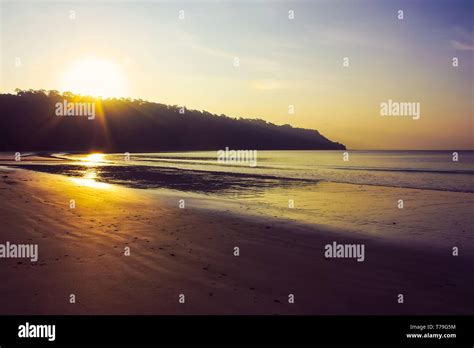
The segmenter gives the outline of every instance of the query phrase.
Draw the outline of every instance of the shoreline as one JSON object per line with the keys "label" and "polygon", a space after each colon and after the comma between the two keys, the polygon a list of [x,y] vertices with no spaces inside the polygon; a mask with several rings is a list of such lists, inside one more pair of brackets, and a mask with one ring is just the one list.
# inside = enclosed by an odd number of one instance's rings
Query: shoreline
{"label": "shoreline", "polygon": [[[57,176],[70,180],[81,186],[128,188],[135,192],[152,198],[159,197],[169,204],[175,204],[180,199],[186,198],[187,206],[191,203],[193,209],[200,209],[203,213],[217,211],[237,217],[243,216],[247,219],[258,221],[274,220],[304,229],[321,229],[335,233],[342,231],[347,235],[358,235],[362,238],[379,238],[383,241],[389,238],[389,242],[412,243],[433,247],[445,247],[448,243],[461,244],[474,252],[474,240],[469,234],[474,223],[474,217],[464,214],[458,214],[457,210],[469,211],[469,207],[474,204],[474,195],[470,192],[449,191],[361,184],[320,181],[305,185],[302,190],[297,186],[277,185],[268,187],[265,192],[270,194],[266,201],[243,199],[237,194],[233,198],[227,194],[216,194],[212,191],[206,193],[193,191],[191,186],[187,190],[165,187],[153,188],[135,187],[127,184],[99,181],[59,173],[39,171],[19,165],[7,167],[12,170],[23,170]],[[401,210],[395,209],[396,203],[400,197],[417,202],[416,206]],[[286,200],[291,197],[297,203],[295,209],[287,209]],[[311,208],[326,205],[332,208],[315,211]],[[456,226],[456,233],[445,234],[442,230],[452,230],[451,226]],[[445,220],[438,212],[441,208],[450,219]],[[316,200],[306,198],[316,194],[322,197]],[[362,215],[360,207],[366,208]],[[423,215],[423,219],[419,219],[417,215]],[[374,201],[368,206],[368,201]],[[370,231],[366,228],[370,224]]]}
{"label": "shoreline", "polygon": [[[474,151],[465,151],[462,155],[463,161],[458,163],[444,157],[433,159],[429,163],[420,165],[413,156],[427,151],[397,151],[403,159],[398,163],[395,156],[387,156],[390,160],[384,165],[370,157],[370,151],[352,151],[353,160],[360,165],[342,165],[332,151],[325,150],[317,151],[262,151],[262,165],[253,168],[246,165],[219,165],[208,152],[192,151],[196,156],[183,157],[183,152],[179,152],[170,157],[165,152],[153,153],[134,153],[134,159],[124,160],[122,153],[99,153],[91,155],[103,156],[103,160],[89,159],[90,153],[68,154],[52,152],[48,154],[31,152],[20,162],[13,161],[14,153],[0,152],[0,165],[16,167],[55,174],[74,176],[88,165],[93,164],[101,171],[100,180],[107,183],[124,185],[132,188],[154,189],[169,188],[184,191],[198,191],[214,193],[231,189],[240,185],[249,189],[258,189],[281,185],[308,185],[319,183],[341,184],[371,186],[378,188],[395,188],[458,193],[474,193],[472,178],[474,174],[473,159]],[[312,153],[321,161],[319,165],[309,165],[300,159],[292,164],[291,156],[303,153]],[[203,182],[197,186],[189,185],[193,182]],[[448,154],[447,150],[431,152]],[[176,180],[184,184],[176,186]],[[312,155],[307,161],[314,160]],[[407,157],[402,154],[412,153]]]}
{"label": "shoreline", "polygon": [[[351,233],[339,228],[327,229],[317,226],[300,225],[271,218],[251,217],[234,212],[229,213],[209,208],[194,209],[192,204],[180,210],[177,201],[158,193],[112,185],[100,188],[81,186],[67,177],[21,170],[1,170],[0,190],[3,203],[0,209],[3,223],[2,241],[33,243],[39,244],[39,260],[35,263],[1,258],[7,282],[0,290],[0,314],[329,314],[473,314],[474,302],[470,297],[474,287],[471,271],[474,264],[472,254],[463,249],[458,257],[451,256],[448,249],[428,247],[422,244],[412,244]],[[367,255],[364,262],[348,259],[324,259],[324,246],[334,241],[341,243],[364,243]],[[396,303],[399,292],[405,295],[405,304]],[[76,304],[69,303],[69,296],[73,292],[76,296]],[[185,294],[185,304],[178,302],[178,294]],[[77,205],[73,210],[68,206],[73,197]],[[288,303],[288,294],[294,294],[295,303]],[[124,256],[123,249],[130,246],[130,256]],[[240,256],[233,256],[235,246],[240,248]]]}

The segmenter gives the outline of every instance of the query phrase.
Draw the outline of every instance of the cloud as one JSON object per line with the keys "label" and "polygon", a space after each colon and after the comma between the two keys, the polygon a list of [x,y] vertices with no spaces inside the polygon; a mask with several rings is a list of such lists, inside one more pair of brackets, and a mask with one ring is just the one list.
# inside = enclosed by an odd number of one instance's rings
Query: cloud
{"label": "cloud", "polygon": [[474,44],[470,44],[462,43],[456,40],[451,40],[450,42],[453,48],[457,50],[467,51],[471,51],[474,50]]}
{"label": "cloud", "polygon": [[473,33],[458,26],[454,28],[454,35],[458,38],[450,40],[450,43],[452,47],[456,50],[466,51],[470,51],[474,50],[474,37]]}
{"label": "cloud", "polygon": [[334,27],[330,28],[324,27],[318,27],[314,25],[308,25],[306,38],[312,45],[316,44],[334,47],[352,47],[369,49],[373,49],[391,51],[395,50],[401,46],[402,40],[394,35],[389,35],[378,32],[369,32],[363,28],[346,28]]}
{"label": "cloud", "polygon": [[349,44],[357,46],[375,46],[376,44],[372,38],[359,32],[359,33],[338,28],[331,28],[317,31],[313,31],[313,33],[319,40],[320,44],[331,44],[329,45],[345,44],[343,45]]}
{"label": "cloud", "polygon": [[211,57],[228,60],[229,64],[233,64],[234,58],[239,58],[240,66],[245,67],[249,67],[261,71],[278,71],[281,67],[280,62],[263,57],[256,56],[243,53],[240,54],[239,51],[231,52],[215,47],[211,47],[202,43],[199,39],[197,35],[182,31],[178,32],[178,38],[182,44],[196,51],[198,51]]}

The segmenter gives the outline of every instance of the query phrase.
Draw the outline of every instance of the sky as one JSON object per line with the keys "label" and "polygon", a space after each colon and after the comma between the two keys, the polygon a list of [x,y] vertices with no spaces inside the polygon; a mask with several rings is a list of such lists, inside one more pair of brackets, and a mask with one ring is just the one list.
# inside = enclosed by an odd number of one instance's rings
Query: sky
{"label": "sky", "polygon": [[[375,1],[252,1],[101,1],[2,1],[0,35],[0,92],[12,92],[17,88],[55,90],[136,98],[237,117],[260,118],[273,123],[316,129],[331,140],[341,142],[351,149],[474,149],[474,34],[473,29],[474,1],[445,0]],[[420,118],[381,116],[380,104],[389,101],[420,103]],[[453,66],[453,57],[458,59],[458,67]]]}

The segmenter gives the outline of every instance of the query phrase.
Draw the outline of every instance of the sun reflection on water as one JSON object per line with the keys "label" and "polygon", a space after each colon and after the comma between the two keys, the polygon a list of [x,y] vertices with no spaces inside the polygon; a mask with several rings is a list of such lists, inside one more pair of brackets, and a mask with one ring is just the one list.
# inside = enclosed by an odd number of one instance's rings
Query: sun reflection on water
{"label": "sun reflection on water", "polygon": [[111,187],[111,185],[106,183],[96,181],[97,177],[97,172],[95,168],[90,168],[85,171],[83,176],[78,178],[77,177],[71,178],[69,179],[73,182],[79,185],[80,186],[85,186],[93,188],[104,189],[112,188]]}
{"label": "sun reflection on water", "polygon": [[93,166],[106,162],[105,159],[105,154],[97,153],[91,153],[93,154],[86,155],[83,157],[81,159],[82,164],[88,166]]}

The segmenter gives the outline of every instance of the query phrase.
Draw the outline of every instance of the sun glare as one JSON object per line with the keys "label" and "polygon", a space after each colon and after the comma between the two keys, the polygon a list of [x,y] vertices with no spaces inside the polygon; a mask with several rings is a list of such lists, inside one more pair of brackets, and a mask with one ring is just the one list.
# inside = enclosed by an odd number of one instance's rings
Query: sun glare
{"label": "sun glare", "polygon": [[94,164],[97,163],[104,162],[105,158],[105,155],[103,154],[98,153],[94,153],[92,154],[86,155],[83,159],[85,162]]}
{"label": "sun glare", "polygon": [[111,185],[104,183],[96,181],[97,175],[97,173],[93,170],[87,170],[89,171],[85,172],[84,176],[79,178],[70,178],[70,180],[80,186],[86,186],[91,188],[106,189],[111,188]]}
{"label": "sun glare", "polygon": [[119,64],[103,59],[95,57],[87,57],[79,60],[70,65],[66,70],[62,77],[61,86],[62,91],[68,91],[74,93],[85,95],[108,97],[126,97],[127,92],[124,75]]}
{"label": "sun glare", "polygon": [[91,154],[87,156],[87,161],[92,162],[102,162],[104,159],[104,155],[102,154]]}

